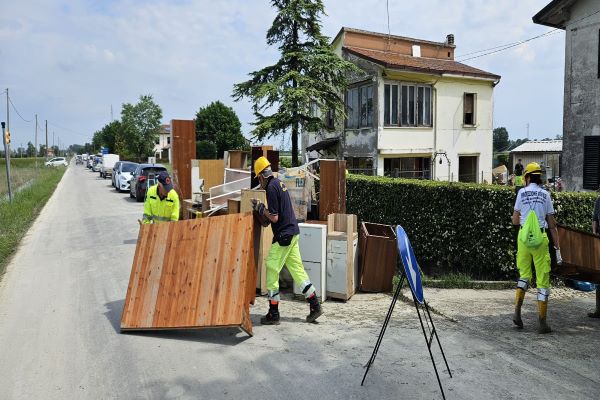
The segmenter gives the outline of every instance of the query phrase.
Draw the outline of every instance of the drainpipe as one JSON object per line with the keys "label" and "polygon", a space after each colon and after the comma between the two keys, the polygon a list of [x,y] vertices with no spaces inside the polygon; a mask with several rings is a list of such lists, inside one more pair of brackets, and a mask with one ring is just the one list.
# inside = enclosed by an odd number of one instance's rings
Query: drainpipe
{"label": "drainpipe", "polygon": [[[434,113],[434,127],[433,131],[434,137],[433,145],[434,155],[437,151],[437,115],[438,111],[437,102],[437,90],[436,85],[439,81],[439,78],[433,83],[432,87],[434,95],[433,102],[434,100],[434,105],[433,109]],[[431,180],[435,180],[436,176],[436,163],[434,158],[432,161],[431,176]]]}

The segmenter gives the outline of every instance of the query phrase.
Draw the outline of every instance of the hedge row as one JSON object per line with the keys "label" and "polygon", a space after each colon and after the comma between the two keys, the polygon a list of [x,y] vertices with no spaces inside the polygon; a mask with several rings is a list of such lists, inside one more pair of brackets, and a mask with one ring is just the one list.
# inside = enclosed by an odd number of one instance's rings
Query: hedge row
{"label": "hedge row", "polygon": [[[516,195],[514,189],[501,186],[452,183],[354,175],[350,175],[347,180],[347,212],[358,215],[358,220],[392,225],[401,224],[408,234],[421,267],[429,274],[450,273],[456,272],[468,274],[475,279],[513,279],[516,273],[515,262],[517,229],[510,224]],[[552,193],[558,222],[578,229],[591,230],[591,217],[597,193],[570,193]]]}

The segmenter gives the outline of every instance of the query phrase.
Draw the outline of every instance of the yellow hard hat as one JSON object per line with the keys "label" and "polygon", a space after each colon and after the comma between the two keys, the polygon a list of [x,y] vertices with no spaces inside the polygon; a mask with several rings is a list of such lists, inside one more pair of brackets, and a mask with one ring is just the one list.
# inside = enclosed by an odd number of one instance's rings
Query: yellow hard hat
{"label": "yellow hard hat", "polygon": [[541,174],[542,172],[541,168],[539,164],[535,162],[528,163],[524,170],[524,176],[528,175],[529,174]]}
{"label": "yellow hard hat", "polygon": [[260,156],[255,162],[254,167],[255,175],[257,175],[257,176],[264,170],[271,165],[269,161],[264,156]]}

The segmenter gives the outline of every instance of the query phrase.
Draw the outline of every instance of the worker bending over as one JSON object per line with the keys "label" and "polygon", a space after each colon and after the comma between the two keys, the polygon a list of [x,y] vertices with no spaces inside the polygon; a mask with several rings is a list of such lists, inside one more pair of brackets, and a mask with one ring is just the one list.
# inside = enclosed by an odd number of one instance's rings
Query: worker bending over
{"label": "worker bending over", "polygon": [[253,208],[261,215],[270,220],[274,238],[266,260],[266,272],[269,307],[269,311],[261,320],[262,325],[275,325],[280,323],[280,317],[278,306],[280,300],[279,287],[279,275],[284,265],[287,267],[294,281],[301,289],[310,306],[310,313],[306,318],[306,322],[314,322],[322,313],[322,309],[316,295],[316,291],[304,269],[299,248],[299,227],[294,212],[289,194],[285,185],[279,180],[273,176],[269,161],[265,157],[261,157],[255,161],[254,169],[261,186],[266,192],[268,207],[259,202],[253,202]]}
{"label": "worker bending over", "polygon": [[[549,193],[541,187],[541,166],[534,162],[527,165],[524,171],[525,186],[519,190],[515,204],[512,219],[513,225],[520,225],[516,262],[520,276],[517,284],[515,309],[513,321],[516,326],[522,329],[523,325],[521,317],[521,308],[527,288],[532,277],[532,271],[531,267],[532,261],[535,267],[538,292],[538,333],[542,334],[552,332],[546,321],[548,299],[550,291],[550,270],[551,258],[548,250],[549,240],[546,232],[549,228],[552,237],[556,254],[557,264],[562,263],[559,245],[554,209]],[[528,218],[532,211],[537,219],[537,224],[535,218]],[[534,225],[536,230],[527,230]],[[527,236],[522,234],[528,232]]]}
{"label": "worker bending over", "polygon": [[142,223],[145,224],[156,223],[168,221],[175,221],[179,220],[180,206],[178,193],[173,188],[172,181],[167,171],[161,171],[158,175],[158,183],[148,188],[146,195],[144,206],[144,211]]}

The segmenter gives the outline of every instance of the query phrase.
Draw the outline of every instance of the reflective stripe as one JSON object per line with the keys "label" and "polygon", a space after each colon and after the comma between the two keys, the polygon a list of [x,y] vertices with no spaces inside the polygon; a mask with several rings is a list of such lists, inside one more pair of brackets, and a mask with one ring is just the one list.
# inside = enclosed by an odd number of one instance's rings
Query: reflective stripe
{"label": "reflective stripe", "polygon": [[308,279],[307,281],[305,281],[300,285],[301,289],[302,292],[305,298],[307,298],[311,296],[312,294],[316,292],[316,290],[314,286]]}
{"label": "reflective stripe", "polygon": [[280,301],[280,295],[279,291],[269,290],[268,293],[268,298],[269,300]]}
{"label": "reflective stripe", "polygon": [[158,216],[154,216],[153,218],[154,220],[163,221],[170,221],[170,218],[166,217]]}
{"label": "reflective stripe", "polygon": [[525,291],[527,291],[528,284],[528,280],[524,279],[519,279],[517,283],[517,287],[523,289]]}
{"label": "reflective stripe", "polygon": [[156,217],[151,216],[153,215],[143,214],[143,219],[145,220],[149,220],[151,221],[155,219]]}
{"label": "reflective stripe", "polygon": [[548,288],[539,288],[538,291],[538,295],[537,300],[540,301],[547,302],[550,293],[550,289]]}

